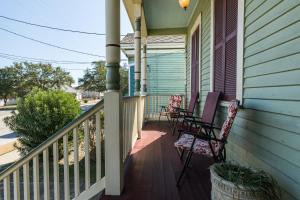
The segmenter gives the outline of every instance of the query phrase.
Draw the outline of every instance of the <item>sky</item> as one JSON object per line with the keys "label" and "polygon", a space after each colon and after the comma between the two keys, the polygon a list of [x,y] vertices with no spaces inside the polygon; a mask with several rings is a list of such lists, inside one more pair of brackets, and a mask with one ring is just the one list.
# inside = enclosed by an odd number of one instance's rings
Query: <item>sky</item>
{"label": "sky", "polygon": [[[4,31],[1,28],[38,40],[66,48],[94,54],[101,56],[105,56],[105,36],[79,34],[41,28],[7,20],[0,17],[0,54],[11,54],[19,56],[45,59],[50,60],[63,60],[85,62],[93,62],[102,58],[75,53],[48,46],[25,39]],[[3,16],[37,24],[68,29],[90,32],[105,33],[105,0],[14,0],[1,0],[0,5],[0,16]],[[85,68],[91,68],[91,64],[62,64],[61,67],[70,72],[74,79],[76,85],[79,78],[83,76]],[[121,34],[125,34],[133,31],[123,4],[121,2]],[[14,61],[13,61],[0,57],[0,67],[10,66]],[[126,58],[123,54],[121,58]],[[52,66],[58,66],[56,63]]]}

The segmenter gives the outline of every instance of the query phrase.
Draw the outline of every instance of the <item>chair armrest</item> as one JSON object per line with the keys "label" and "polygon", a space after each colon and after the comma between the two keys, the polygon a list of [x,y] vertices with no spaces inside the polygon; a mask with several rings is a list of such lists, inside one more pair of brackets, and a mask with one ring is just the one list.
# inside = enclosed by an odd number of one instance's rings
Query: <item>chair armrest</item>
{"label": "chair armrest", "polygon": [[185,118],[183,119],[190,121],[199,121],[202,119],[200,117],[194,116],[190,115],[192,116],[185,116]]}
{"label": "chair armrest", "polygon": [[217,125],[205,123],[202,123],[202,127],[205,128],[214,129],[221,130],[221,128],[216,126]]}

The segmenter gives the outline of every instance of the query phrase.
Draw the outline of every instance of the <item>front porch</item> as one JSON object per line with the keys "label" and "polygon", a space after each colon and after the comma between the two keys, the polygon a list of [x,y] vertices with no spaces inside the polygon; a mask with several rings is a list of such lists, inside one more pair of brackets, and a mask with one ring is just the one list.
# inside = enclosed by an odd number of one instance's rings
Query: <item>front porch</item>
{"label": "front porch", "polygon": [[177,136],[171,134],[168,124],[164,122],[151,121],[144,124],[144,126],[141,139],[137,140],[134,146],[125,168],[125,175],[124,190],[120,197],[104,196],[99,199],[108,200],[123,200],[128,199],[132,200],[137,199],[149,200],[153,199],[158,200],[183,200],[187,199],[191,200],[195,199],[210,199],[210,194],[211,186],[209,168],[208,168],[212,162],[209,159],[195,155],[192,159],[190,168],[184,177],[180,187],[176,187],[176,181],[183,166],[183,162],[180,161],[177,151],[174,147],[174,143],[177,137]]}

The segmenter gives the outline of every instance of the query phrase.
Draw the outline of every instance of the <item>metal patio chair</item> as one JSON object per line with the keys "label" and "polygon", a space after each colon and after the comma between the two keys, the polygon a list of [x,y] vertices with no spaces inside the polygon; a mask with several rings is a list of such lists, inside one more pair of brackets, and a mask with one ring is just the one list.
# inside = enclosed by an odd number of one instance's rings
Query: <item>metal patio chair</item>
{"label": "metal patio chair", "polygon": [[211,132],[211,127],[213,127],[214,120],[219,101],[221,94],[220,92],[208,92],[203,110],[202,115],[201,117],[197,116],[189,115],[184,116],[184,119],[179,123],[177,128],[178,134],[178,138],[180,137],[182,132],[187,131],[199,132],[199,129],[204,129],[204,132],[209,135]]}
{"label": "metal patio chair", "polygon": [[178,115],[180,107],[181,107],[182,97],[179,95],[174,95],[170,96],[168,105],[166,106],[161,106],[161,108],[159,116],[159,123],[162,116],[165,116],[167,118],[170,128],[174,127],[173,126],[174,120],[177,115]]}
{"label": "metal patio chair", "polygon": [[188,109],[184,109],[180,108],[177,115],[175,115],[173,116],[177,119],[173,120],[175,121],[173,128],[172,129],[173,136],[175,134],[177,125],[179,124],[177,123],[181,123],[184,118],[189,116],[193,116],[195,107],[197,102],[198,102],[199,96],[199,92],[195,94],[191,96],[191,97]]}
{"label": "metal patio chair", "polygon": [[202,155],[211,158],[213,158],[215,162],[224,162],[226,159],[226,153],[225,144],[227,143],[227,139],[230,133],[231,128],[238,110],[239,102],[240,101],[234,100],[230,102],[230,103],[226,120],[225,120],[221,129],[214,127],[212,128],[221,130],[217,138],[215,135],[199,134],[191,132],[184,132],[182,136],[174,143],[175,147],[180,148],[189,152],[185,161],[183,168],[177,181],[177,186],[179,186],[180,181],[183,175],[191,160],[191,158],[194,153]]}

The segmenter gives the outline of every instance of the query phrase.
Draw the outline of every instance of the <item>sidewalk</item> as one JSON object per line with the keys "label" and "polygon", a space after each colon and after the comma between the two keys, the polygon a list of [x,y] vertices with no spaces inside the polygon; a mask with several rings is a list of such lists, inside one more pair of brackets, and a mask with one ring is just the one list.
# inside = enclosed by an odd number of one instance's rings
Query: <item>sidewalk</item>
{"label": "sidewalk", "polygon": [[0,156],[0,171],[2,167],[16,161],[21,157],[18,151],[16,150],[14,150],[10,152]]}
{"label": "sidewalk", "polygon": [[13,144],[17,141],[17,137],[15,133],[10,130],[3,121],[4,118],[11,115],[11,110],[5,110],[7,111],[1,110],[0,113],[0,155],[2,155],[9,152],[14,150],[14,148]]}

